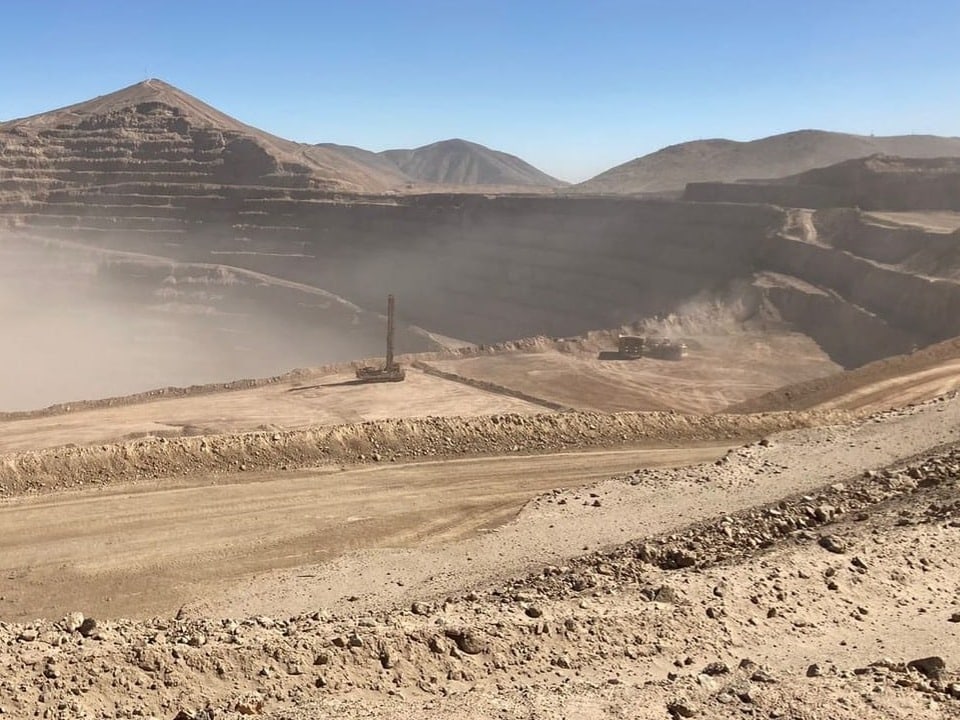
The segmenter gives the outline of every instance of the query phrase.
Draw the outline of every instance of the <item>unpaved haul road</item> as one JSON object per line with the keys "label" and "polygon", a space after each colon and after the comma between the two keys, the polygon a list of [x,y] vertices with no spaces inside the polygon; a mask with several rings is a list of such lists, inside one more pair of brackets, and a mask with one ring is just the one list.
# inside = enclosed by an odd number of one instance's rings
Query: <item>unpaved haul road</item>
{"label": "unpaved haul road", "polygon": [[58,618],[78,608],[89,615],[137,617],[176,612],[179,606],[257,572],[313,565],[355,550],[410,547],[458,540],[512,519],[527,500],[546,490],[588,483],[639,467],[689,464],[712,460],[724,454],[728,446],[709,445],[679,449],[640,449],[481,458],[365,467],[341,471],[333,469],[244,478],[242,482],[218,485],[203,481],[172,487],[168,484],[13,499],[0,504],[0,620],[27,620],[40,617]]}

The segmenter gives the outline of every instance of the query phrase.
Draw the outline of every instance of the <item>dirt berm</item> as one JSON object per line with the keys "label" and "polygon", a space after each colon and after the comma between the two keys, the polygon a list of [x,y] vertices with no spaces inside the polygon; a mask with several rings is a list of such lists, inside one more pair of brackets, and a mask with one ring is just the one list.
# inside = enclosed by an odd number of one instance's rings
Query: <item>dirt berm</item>
{"label": "dirt berm", "polygon": [[[785,386],[727,408],[725,412],[740,413],[803,411],[827,405],[852,409],[868,407],[870,400],[878,399],[889,408],[901,403],[928,399],[922,392],[911,395],[908,388],[919,384],[938,372],[946,377],[955,376],[954,364],[960,361],[960,338],[954,338],[911,353],[878,360],[856,369]],[[929,390],[930,397],[945,391],[939,383]]]}
{"label": "dirt berm", "polygon": [[843,412],[818,412],[699,416],[657,412],[607,414],[571,412],[529,416],[509,414],[467,418],[434,417],[384,420],[303,430],[176,438],[147,438],[123,443],[82,447],[70,446],[0,456],[0,496],[89,485],[114,483],[196,474],[303,468],[329,462],[376,462],[425,457],[537,452],[631,444],[751,439],[783,430],[847,422],[851,416]]}

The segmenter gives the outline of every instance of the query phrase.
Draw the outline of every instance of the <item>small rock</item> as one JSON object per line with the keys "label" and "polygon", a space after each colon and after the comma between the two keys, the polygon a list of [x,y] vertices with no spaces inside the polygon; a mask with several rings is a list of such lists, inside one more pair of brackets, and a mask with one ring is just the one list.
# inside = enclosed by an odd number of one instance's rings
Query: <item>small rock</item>
{"label": "small rock", "polygon": [[753,672],[750,679],[754,682],[758,682],[771,684],[778,682],[768,672],[762,669],[758,669],[754,672]]}
{"label": "small rock", "polygon": [[77,632],[82,625],[85,619],[83,614],[79,612],[72,612],[65,617],[62,623],[65,630],[70,633]]}
{"label": "small rock", "polygon": [[38,636],[37,631],[27,628],[20,632],[17,639],[22,642],[32,642],[36,640]]}
{"label": "small rock", "polygon": [[846,542],[840,537],[833,535],[823,535],[819,540],[819,545],[830,552],[838,554],[845,553],[847,548]]}
{"label": "small rock", "polygon": [[716,661],[708,664],[703,670],[703,674],[710,676],[715,676],[729,673],[730,669],[728,665],[721,661]]}
{"label": "small rock", "polygon": [[261,714],[263,709],[263,700],[260,698],[245,698],[236,702],[234,709],[236,713],[247,716],[252,715]]}
{"label": "small rock", "polygon": [[835,508],[829,505],[820,505],[815,510],[815,516],[818,521],[822,523],[830,522],[834,517],[836,510]]}
{"label": "small rock", "polygon": [[910,661],[907,665],[908,668],[915,670],[932,679],[938,679],[945,673],[946,665],[942,657],[936,656],[921,658]]}
{"label": "small rock", "polygon": [[525,609],[525,613],[528,617],[533,618],[540,618],[543,614],[542,610],[539,607],[531,605]]}
{"label": "small rock", "polygon": [[823,675],[823,669],[818,663],[814,663],[809,665],[806,671],[806,677],[819,677]]}
{"label": "small rock", "polygon": [[464,653],[474,655],[484,652],[485,644],[476,634],[469,630],[457,629],[452,628],[446,630],[445,633],[449,638],[453,640],[459,650]]}
{"label": "small rock", "polygon": [[95,619],[87,617],[82,622],[78,628],[78,632],[84,637],[89,637],[94,634],[98,626]]}
{"label": "small rock", "polygon": [[689,700],[671,700],[667,705],[667,709],[670,715],[675,718],[690,718],[696,716],[699,712],[699,708]]}
{"label": "small rock", "polygon": [[432,611],[432,607],[427,603],[419,601],[414,601],[411,606],[411,612],[415,615],[421,616],[425,616],[430,615]]}
{"label": "small rock", "polygon": [[671,587],[667,585],[662,585],[657,590],[654,596],[654,600],[657,602],[664,603],[677,604],[680,599],[676,591]]}

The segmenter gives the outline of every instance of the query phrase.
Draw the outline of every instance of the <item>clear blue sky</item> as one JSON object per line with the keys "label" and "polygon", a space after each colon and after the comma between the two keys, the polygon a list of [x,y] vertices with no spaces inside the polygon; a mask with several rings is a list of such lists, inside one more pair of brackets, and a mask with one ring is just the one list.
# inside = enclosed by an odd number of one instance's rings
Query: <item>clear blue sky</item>
{"label": "clear blue sky", "polygon": [[520,155],[551,174],[577,181],[665,145],[709,136],[747,139],[809,127],[870,134],[930,133],[960,136],[960,2],[956,0],[482,0],[272,0],[169,0],[147,4],[131,0],[26,0],[4,3],[0,63],[0,119],[18,117],[83,100],[152,77],[161,78],[252,125],[297,141],[347,143],[375,150],[414,146],[458,136]]}

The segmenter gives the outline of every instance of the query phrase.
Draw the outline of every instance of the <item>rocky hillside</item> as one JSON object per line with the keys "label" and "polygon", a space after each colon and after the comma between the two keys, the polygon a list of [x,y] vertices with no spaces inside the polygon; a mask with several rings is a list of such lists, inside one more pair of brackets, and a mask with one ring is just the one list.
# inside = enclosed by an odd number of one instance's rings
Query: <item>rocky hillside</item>
{"label": "rocky hillside", "polygon": [[686,189],[683,198],[691,200],[750,203],[762,202],[794,207],[822,208],[839,207],[857,207],[867,210],[905,211],[910,210],[960,210],[960,158],[903,158],[891,156],[877,155],[851,160],[778,179],[729,183],[690,183]]}
{"label": "rocky hillside", "polygon": [[77,197],[87,192],[108,192],[108,188],[123,196],[216,194],[212,187],[241,187],[267,197],[280,191],[303,189],[330,191],[379,192],[401,185],[409,179],[388,164],[375,164],[332,146],[309,146],[288,141],[243,124],[178,89],[159,80],[152,79],[101,97],[47,113],[0,124],[0,191],[39,199]]}
{"label": "rocky hillside", "polygon": [[449,139],[414,149],[387,150],[379,154],[391,161],[405,173],[416,180],[427,183],[455,185],[563,187],[565,183],[544,173],[516,156],[491,149],[479,144],[459,139]]}
{"label": "rocky hillside", "polygon": [[595,193],[635,193],[682,191],[689,182],[731,182],[744,179],[778,178],[837,163],[846,160],[880,154],[915,158],[960,157],[960,138],[917,135],[881,137],[853,135],[815,130],[802,130],[746,142],[718,139],[701,140],[673,145],[615,167],[575,187],[579,191]]}

